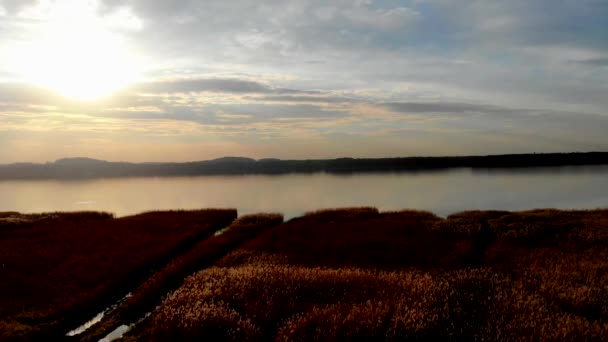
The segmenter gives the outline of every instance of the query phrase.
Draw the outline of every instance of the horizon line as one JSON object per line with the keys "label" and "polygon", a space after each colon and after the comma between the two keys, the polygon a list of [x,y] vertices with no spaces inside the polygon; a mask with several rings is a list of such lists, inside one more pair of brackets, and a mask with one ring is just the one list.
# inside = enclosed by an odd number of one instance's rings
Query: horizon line
{"label": "horizon line", "polygon": [[248,159],[256,162],[268,160],[281,161],[325,161],[346,159],[351,160],[377,160],[396,159],[419,158],[467,158],[513,156],[553,155],[576,154],[599,154],[608,153],[608,151],[571,151],[569,152],[538,152],[516,153],[484,154],[458,155],[417,155],[401,156],[379,157],[358,157],[346,156],[330,158],[313,158],[291,159],[285,159],[273,157],[256,158],[244,156],[236,156],[230,155],[209,159],[203,159],[183,161],[144,161],[138,162],[122,160],[108,160],[82,156],[64,157],[58,159],[41,162],[30,162],[26,161],[20,162],[16,162],[0,163],[0,166],[14,165],[19,164],[27,164],[40,165],[60,163],[63,161],[76,161],[76,160],[112,163],[145,164],[181,164],[201,162],[218,161],[224,159]]}

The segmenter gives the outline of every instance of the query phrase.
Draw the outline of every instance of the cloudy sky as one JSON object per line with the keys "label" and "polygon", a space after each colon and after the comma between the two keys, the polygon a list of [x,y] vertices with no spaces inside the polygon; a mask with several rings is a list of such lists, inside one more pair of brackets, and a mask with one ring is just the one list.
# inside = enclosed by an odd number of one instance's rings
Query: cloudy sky
{"label": "cloudy sky", "polygon": [[230,156],[294,158],[373,157],[424,155],[455,155],[608,150],[608,0],[410,0],[261,1],[137,0],[0,0],[0,163],[30,161],[43,162],[73,156],[132,161],[188,161]]}

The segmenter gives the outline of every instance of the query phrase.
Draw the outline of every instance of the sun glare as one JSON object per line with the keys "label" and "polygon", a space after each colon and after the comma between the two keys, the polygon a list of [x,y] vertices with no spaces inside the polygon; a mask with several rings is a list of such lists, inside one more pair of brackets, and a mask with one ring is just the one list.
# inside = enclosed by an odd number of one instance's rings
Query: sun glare
{"label": "sun glare", "polygon": [[33,34],[32,40],[19,51],[18,61],[24,81],[29,83],[48,88],[67,97],[84,100],[89,100],[107,96],[137,81],[141,65],[120,35],[112,31],[105,22],[96,16],[95,7],[86,1],[64,1],[62,6],[55,4],[50,16]]}

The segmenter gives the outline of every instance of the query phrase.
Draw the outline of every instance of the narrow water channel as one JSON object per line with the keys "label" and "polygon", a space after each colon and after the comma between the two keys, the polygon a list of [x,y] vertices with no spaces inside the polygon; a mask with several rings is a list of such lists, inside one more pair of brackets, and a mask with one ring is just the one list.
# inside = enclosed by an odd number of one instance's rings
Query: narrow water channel
{"label": "narrow water channel", "polygon": [[[100,312],[91,319],[75,329],[68,332],[65,336],[77,336],[87,331],[96,324],[100,322],[107,316],[115,310],[127,300],[132,294],[130,291],[129,293],[110,306],[109,306]],[[120,338],[135,326],[151,315],[154,310],[158,309],[158,305],[153,310],[144,314],[143,317],[132,323],[127,324],[123,324],[118,327],[99,340],[101,342],[110,342]],[[218,236],[223,234],[229,230],[230,226],[229,226],[215,232],[213,236]],[[168,293],[164,293],[161,297],[165,296]]]}
{"label": "narrow water channel", "polygon": [[109,306],[89,320],[80,326],[68,332],[65,336],[74,336],[79,335],[91,328],[94,325],[101,321],[104,317],[110,313],[123,303],[132,295],[130,291],[129,293],[110,306]]}

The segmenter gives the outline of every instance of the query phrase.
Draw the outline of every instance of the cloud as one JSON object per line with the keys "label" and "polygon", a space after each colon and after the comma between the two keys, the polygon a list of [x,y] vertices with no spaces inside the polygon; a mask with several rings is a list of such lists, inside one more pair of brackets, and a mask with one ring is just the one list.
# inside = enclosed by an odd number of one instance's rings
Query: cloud
{"label": "cloud", "polygon": [[314,91],[306,91],[272,87],[262,83],[253,81],[236,79],[202,78],[197,79],[191,79],[168,81],[160,81],[139,85],[134,88],[137,91],[148,93],[178,93],[203,92],[236,93],[236,94],[245,93],[274,94],[314,94],[319,93]]}
{"label": "cloud", "polygon": [[253,104],[241,104],[237,105],[218,105],[213,107],[224,112],[238,114],[252,115],[258,118],[272,119],[281,118],[322,118],[347,116],[349,114],[343,111],[325,108],[321,106],[315,105],[300,104],[296,105],[287,105],[279,104],[275,105]]}
{"label": "cloud", "polygon": [[10,82],[0,83],[0,112],[9,110],[18,111],[28,111],[34,107],[42,108],[43,107],[51,108],[65,112],[80,113],[89,113],[101,111],[111,108],[117,107],[154,106],[160,103],[156,98],[140,96],[129,91],[125,91],[117,93],[109,97],[93,101],[81,101],[64,97],[49,89],[44,88],[23,83]]}
{"label": "cloud", "polygon": [[17,76],[5,59],[12,45],[26,44],[38,34],[40,21],[23,18],[23,11],[36,1],[1,1],[6,13],[0,19],[0,91],[0,127],[22,136],[35,129],[46,131],[49,144],[72,131],[108,134],[97,138],[144,146],[147,151],[160,141],[177,146],[265,146],[268,156],[289,156],[290,151],[306,149],[294,145],[313,140],[318,147],[340,152],[356,151],[383,154],[383,147],[392,154],[413,154],[530,151],[608,148],[602,128],[607,127],[608,87],[607,77],[608,35],[604,18],[608,17],[608,2],[601,0],[555,1],[401,0],[397,1],[337,0],[297,0],[291,1],[99,0],[98,17],[133,51],[147,57],[146,81],[96,102],[71,101],[44,89],[16,82]]}
{"label": "cloud", "polygon": [[360,100],[355,99],[351,98],[331,96],[314,96],[306,95],[308,96],[296,95],[268,95],[270,96],[252,97],[246,98],[251,100],[265,102],[274,102],[297,103],[318,103],[327,104],[350,103],[359,102]]}
{"label": "cloud", "polygon": [[143,84],[135,88],[143,92],[158,93],[203,92],[201,91],[216,92],[241,93],[265,93],[273,91],[267,86],[257,82],[232,79],[192,79],[188,80],[165,81]]}
{"label": "cloud", "polygon": [[593,67],[603,67],[608,66],[608,57],[604,57],[606,58],[594,58],[582,60],[572,60],[571,63],[572,63]]}
{"label": "cloud", "polygon": [[484,113],[493,112],[505,112],[506,110],[497,106],[474,104],[444,102],[403,102],[399,103],[387,103],[383,105],[396,112],[405,113],[463,113],[480,112]]}
{"label": "cloud", "polygon": [[399,7],[388,9],[378,9],[374,10],[366,6],[359,6],[345,12],[344,16],[353,23],[366,25],[380,30],[391,31],[399,29],[412,24],[420,15],[416,10],[406,7]]}
{"label": "cloud", "polygon": [[470,33],[468,38],[484,39],[484,43],[490,42],[494,46],[508,44],[543,45],[562,45],[599,48],[604,49],[608,48],[608,32],[601,28],[605,27],[604,19],[608,13],[608,3],[601,0],[562,1],[540,0],[531,2],[524,0],[498,1],[485,1],[465,0],[457,2],[445,0],[427,0],[433,11],[443,19],[448,19],[449,27],[455,35],[462,35],[467,28]]}
{"label": "cloud", "polygon": [[37,0],[3,0],[0,4],[0,8],[3,8],[7,13],[8,14],[14,14],[20,12],[22,9],[32,5],[36,4]]}
{"label": "cloud", "polygon": [[0,83],[0,102],[4,102],[32,104],[38,104],[48,102],[46,99],[56,97],[50,90],[42,88],[21,83],[7,82],[9,83]]}

